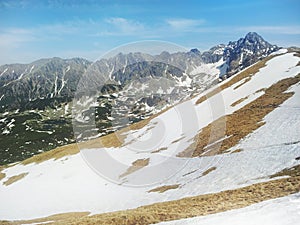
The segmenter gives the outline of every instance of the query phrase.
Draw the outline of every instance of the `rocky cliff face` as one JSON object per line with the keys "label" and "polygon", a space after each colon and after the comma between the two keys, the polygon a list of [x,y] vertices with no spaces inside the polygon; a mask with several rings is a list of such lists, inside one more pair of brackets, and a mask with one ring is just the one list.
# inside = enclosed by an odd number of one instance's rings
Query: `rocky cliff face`
{"label": "rocky cliff face", "polygon": [[261,36],[254,32],[249,32],[245,37],[233,42],[229,42],[229,44],[225,47],[224,52],[224,56],[223,54],[224,59],[228,65],[228,74],[231,75],[251,65],[261,59],[267,56],[273,52],[279,49],[276,45],[273,45],[264,40]]}

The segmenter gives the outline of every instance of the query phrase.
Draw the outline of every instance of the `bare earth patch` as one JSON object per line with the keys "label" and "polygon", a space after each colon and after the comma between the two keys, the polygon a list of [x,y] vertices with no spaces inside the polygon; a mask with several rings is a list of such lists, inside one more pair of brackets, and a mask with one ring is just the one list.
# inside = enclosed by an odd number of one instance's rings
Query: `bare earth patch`
{"label": "bare earth patch", "polygon": [[120,175],[120,178],[124,177],[148,165],[149,164],[149,160],[151,159],[148,158],[146,159],[139,159],[133,162],[132,164],[133,165],[129,167],[126,172]]}
{"label": "bare earth patch", "polygon": [[181,185],[178,184],[174,184],[176,185],[166,185],[152,189],[147,192],[157,192],[161,193],[165,192],[169,190],[176,189]]}
{"label": "bare earth patch", "polygon": [[7,181],[3,182],[3,184],[7,186],[20,180],[26,176],[27,175],[29,174],[27,173],[21,173],[23,174],[16,175],[9,178],[8,179]]}
{"label": "bare earth patch", "polygon": [[[265,90],[265,94],[231,114],[221,117],[202,129],[200,133],[194,138],[194,143],[184,151],[178,154],[179,157],[195,157],[219,154],[234,146],[243,138],[261,126],[264,125],[263,118],[268,114],[293,95],[295,93],[289,92],[285,92],[288,88],[297,83],[300,82],[300,73],[296,76],[291,78],[283,79]],[[225,132],[221,132],[224,126],[223,120],[226,120],[226,125]],[[221,144],[215,145],[214,143],[222,139],[224,139]]]}

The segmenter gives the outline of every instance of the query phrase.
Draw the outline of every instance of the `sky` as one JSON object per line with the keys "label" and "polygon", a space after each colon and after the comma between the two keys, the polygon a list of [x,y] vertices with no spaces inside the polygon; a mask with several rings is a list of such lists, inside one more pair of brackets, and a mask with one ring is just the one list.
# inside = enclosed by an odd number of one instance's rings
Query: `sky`
{"label": "sky", "polygon": [[171,42],[189,49],[197,48],[201,51],[207,50],[213,46],[222,43],[226,44],[230,41],[238,40],[252,30],[271,43],[286,47],[291,46],[300,46],[300,0],[294,0],[235,0],[221,1],[183,0],[179,1],[173,0],[125,0],[121,1],[107,0],[66,1],[60,0],[47,1],[39,0],[0,0],[0,65],[14,63],[28,63],[41,58],[58,57],[65,58],[82,57],[92,61],[114,48],[133,42],[147,40],[154,40]]}

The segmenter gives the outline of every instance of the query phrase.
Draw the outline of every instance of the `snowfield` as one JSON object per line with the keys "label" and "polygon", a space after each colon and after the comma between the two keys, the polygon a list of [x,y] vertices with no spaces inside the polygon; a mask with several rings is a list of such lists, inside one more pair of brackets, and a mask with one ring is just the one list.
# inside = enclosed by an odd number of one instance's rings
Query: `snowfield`
{"label": "snowfield", "polygon": [[[300,164],[295,158],[300,156],[300,87],[299,83],[290,88],[295,94],[264,118],[265,124],[242,140],[229,151],[237,149],[244,149],[239,153],[192,158],[177,157],[177,154],[186,149],[192,142],[194,137],[201,129],[220,117],[230,114],[264,94],[263,88],[267,88],[282,79],[296,76],[300,71],[300,67],[296,66],[299,60],[292,52],[277,56],[267,62],[266,67],[262,68],[252,76],[251,80],[236,88],[243,80],[223,90],[222,92],[197,105],[195,103],[203,94],[176,106],[154,118],[144,127],[138,130],[132,130],[126,133],[125,144],[119,148],[81,149],[80,153],[55,160],[50,160],[37,164],[22,165],[18,164],[2,170],[6,177],[0,181],[0,220],[13,220],[37,218],[65,212],[83,212],[87,211],[93,214],[133,208],[151,203],[179,199],[185,197],[217,192],[234,189],[252,184],[270,180],[269,176],[284,169]],[[267,224],[290,224],[300,218],[295,209],[300,209],[299,194],[291,196],[260,203],[246,208],[204,217],[195,218],[166,224],[229,224],[241,224],[237,222],[249,217],[258,219],[243,224],[261,224],[260,220]],[[161,193],[148,191],[156,187],[179,184],[178,188]],[[135,171],[127,173],[136,160],[148,160],[146,164]],[[25,177],[9,185],[4,184],[9,178],[24,173],[28,173]],[[239,104],[230,106],[241,98],[248,98]],[[206,175],[202,173],[213,167],[216,169]],[[279,220],[280,216],[284,217],[288,221]],[[262,220],[269,215],[270,221]],[[224,82],[229,82],[231,78]]]}
{"label": "snowfield", "polygon": [[269,225],[293,225],[297,224],[300,220],[300,194],[298,193],[293,195],[292,195],[259,203],[243,208],[224,212],[206,216],[192,218],[168,222],[162,222],[157,225],[215,225],[256,225],[260,224]]}

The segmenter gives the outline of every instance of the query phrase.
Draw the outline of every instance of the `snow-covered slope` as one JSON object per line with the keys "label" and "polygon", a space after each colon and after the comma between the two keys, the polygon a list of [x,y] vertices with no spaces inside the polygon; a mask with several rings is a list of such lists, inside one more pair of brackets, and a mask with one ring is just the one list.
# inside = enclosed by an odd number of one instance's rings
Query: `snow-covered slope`
{"label": "snow-covered slope", "polygon": [[260,224],[269,225],[294,225],[298,223],[300,219],[300,193],[292,195],[259,203],[240,209],[228,211],[212,215],[187,219],[180,220],[176,221],[159,223],[159,225],[217,225],[256,225]]}
{"label": "snow-covered slope", "polygon": [[[221,85],[229,84],[238,74],[220,84],[220,93],[210,96],[211,89],[160,114],[153,118],[144,126],[127,131],[122,134],[124,138],[123,143],[118,147],[81,147],[80,153],[65,156],[56,160],[52,159],[37,163],[13,165],[0,171],[6,176],[0,181],[0,219],[11,220],[37,218],[59,213],[72,212],[90,212],[94,214],[132,208],[157,202],[180,199],[184,197],[217,192],[234,189],[256,183],[271,180],[269,176],[300,163],[295,158],[300,157],[300,135],[299,124],[300,118],[299,107],[300,87],[299,83],[292,85],[287,91],[296,93],[287,100],[264,117],[265,124],[239,141],[237,145],[227,149],[227,153],[200,157],[179,157],[178,155],[191,146],[194,138],[204,127],[225,115],[230,115],[265,94],[265,89],[283,79],[294,77],[300,73],[299,58],[292,51],[269,59],[264,67],[254,74],[251,74],[251,79],[245,78],[225,88]],[[163,192],[155,191],[155,188],[166,187],[171,187]],[[208,99],[198,104],[195,103],[206,94]],[[229,154],[238,149],[243,150],[233,154]],[[238,104],[233,104],[242,99]],[[225,135],[223,139],[229,138]]]}

